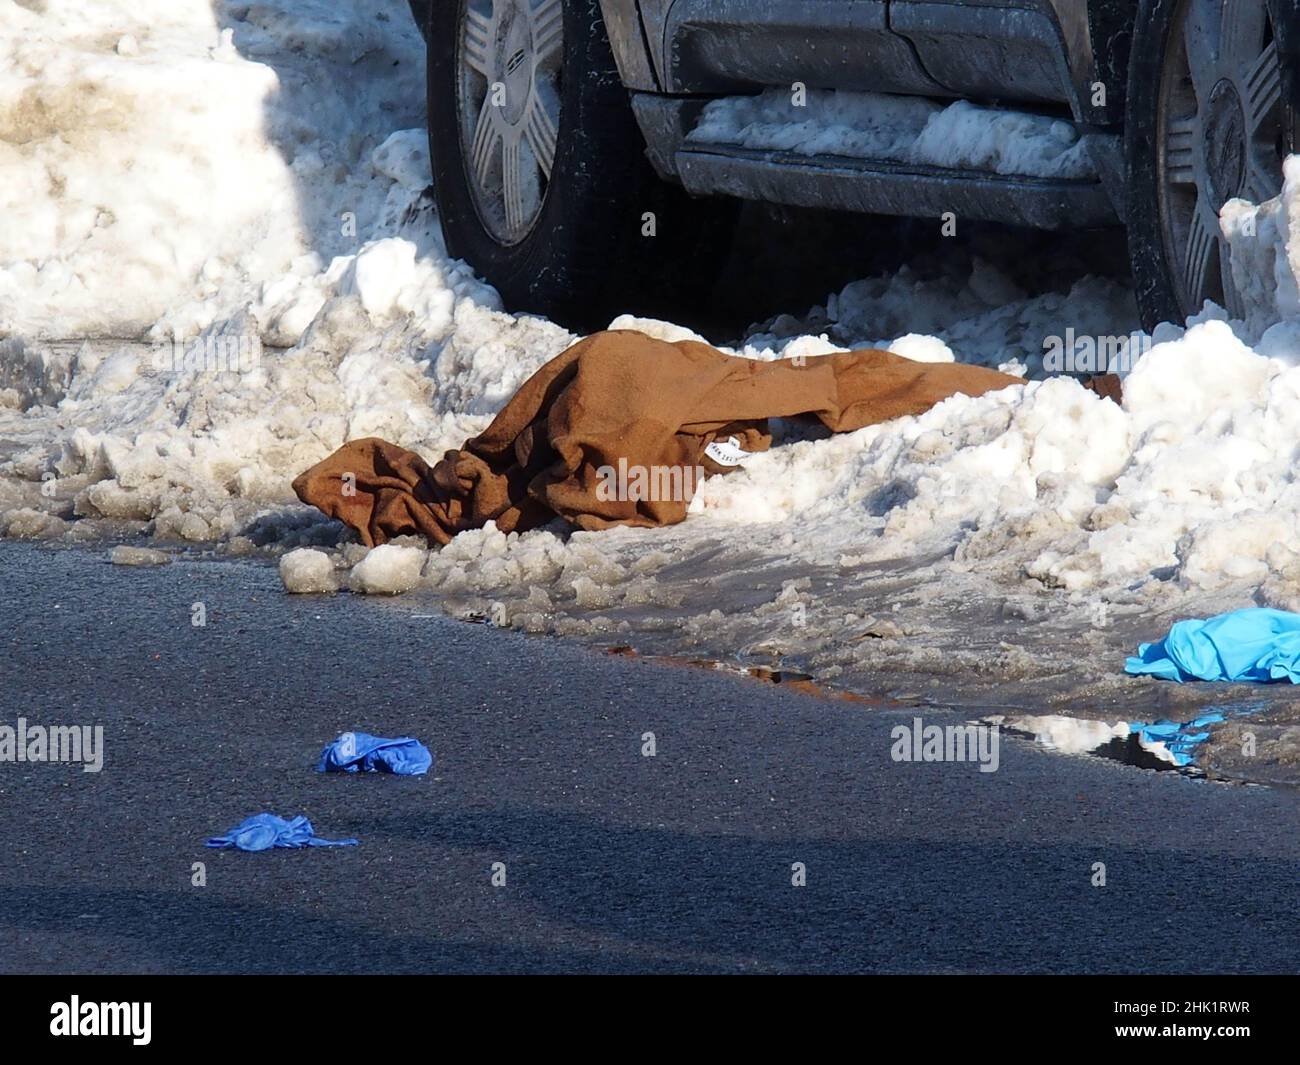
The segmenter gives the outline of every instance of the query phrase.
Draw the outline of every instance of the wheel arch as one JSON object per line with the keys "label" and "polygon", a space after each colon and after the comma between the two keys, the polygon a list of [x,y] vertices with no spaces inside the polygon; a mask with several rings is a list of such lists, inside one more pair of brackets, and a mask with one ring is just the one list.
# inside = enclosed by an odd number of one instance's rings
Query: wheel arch
{"label": "wheel arch", "polygon": [[[1100,127],[1118,128],[1123,124],[1132,36],[1137,14],[1137,0],[1048,0],[1060,28],[1075,97],[1075,114],[1082,121]],[[1093,89],[1099,82],[1105,89],[1104,102],[1095,104]]]}
{"label": "wheel arch", "polygon": [[432,0],[409,0],[409,4],[414,21],[422,36],[427,42],[428,36],[429,16]]}
{"label": "wheel arch", "polygon": [[638,0],[598,0],[602,17],[620,76],[625,88],[629,90],[656,92],[661,88],[653,67]]}
{"label": "wheel arch", "polygon": [[[654,74],[637,0],[599,0],[599,6],[620,75],[625,87],[630,90],[657,91],[660,86]],[[408,0],[414,22],[427,42],[430,10],[434,0]]]}

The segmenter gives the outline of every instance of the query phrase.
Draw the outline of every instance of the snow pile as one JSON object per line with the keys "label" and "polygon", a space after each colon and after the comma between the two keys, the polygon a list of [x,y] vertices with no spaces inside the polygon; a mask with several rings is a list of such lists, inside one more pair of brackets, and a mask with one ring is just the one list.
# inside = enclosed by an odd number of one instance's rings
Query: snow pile
{"label": "snow pile", "polygon": [[289,501],[291,477],[350,438],[378,435],[438,454],[477,431],[535,367],[570,343],[570,334],[540,319],[516,319],[493,309],[496,297],[459,264],[417,253],[414,241],[394,236],[366,245],[357,255],[338,262],[317,291],[324,302],[300,343],[286,353],[260,349],[256,321],[240,313],[206,338],[250,354],[243,369],[211,368],[174,359],[175,347],[86,345],[72,357],[69,389],[56,408],[39,408],[15,424],[17,438],[34,438],[11,459],[9,473],[48,483],[78,516],[152,522],[154,535],[192,540],[227,539],[260,504]]}
{"label": "snow pile", "polygon": [[917,98],[865,92],[769,89],[757,95],[729,97],[709,103],[686,140],[693,144],[729,144],[757,150],[786,151],[806,155],[829,155],[1047,178],[1094,179],[1096,170],[1073,124],[1050,117],[996,110],[959,101],[946,106]]}
{"label": "snow pile", "polygon": [[1223,321],[1210,320],[1152,348],[1126,378],[1123,408],[1094,396],[1066,378],[1038,382],[978,399],[954,398],[922,416],[829,441],[797,444],[756,458],[733,480],[705,482],[704,510],[741,523],[756,516],[808,525],[799,542],[836,544],[857,561],[890,557],[922,545],[939,550],[950,544],[958,564],[1002,567],[1070,591],[1151,581],[1174,581],[1183,588],[1209,590],[1243,582],[1292,603],[1300,596],[1299,488],[1295,470],[1295,441],[1300,438],[1300,370],[1250,351]]}
{"label": "snow pile", "polygon": [[[335,255],[355,252],[378,219],[391,181],[375,169],[394,159],[371,160],[373,150],[391,129],[417,126],[423,119],[423,46],[402,0],[258,0],[136,0],[132,2],[0,1],[0,212],[0,329],[29,336],[140,335],[166,313],[168,329],[189,334],[211,324],[219,310],[258,296],[261,285],[317,275]],[[312,315],[301,314],[281,325],[277,339],[293,341]]]}
{"label": "snow pile", "polygon": [[1258,206],[1241,199],[1228,200],[1221,212],[1221,224],[1231,250],[1231,273],[1241,302],[1244,320],[1251,334],[1260,337],[1258,346],[1261,353],[1278,358],[1295,360],[1300,344],[1300,233],[1300,157],[1291,156],[1284,165],[1281,195]]}
{"label": "snow pile", "polygon": [[738,353],[761,358],[769,349],[785,356],[864,347],[883,347],[919,361],[957,361],[983,365],[1030,377],[1045,376],[1044,358],[1059,343],[1067,347],[1073,338],[1081,346],[1084,339],[1121,336],[1126,340],[1139,329],[1132,292],[1112,279],[1078,275],[1065,289],[1030,296],[1006,271],[990,261],[954,250],[941,262],[922,262],[889,275],[854,281],[800,318],[785,314],[751,333]]}
{"label": "snow pile", "polygon": [[[795,428],[778,426],[778,447],[749,459],[737,473],[707,480],[691,506],[692,522],[701,539],[731,541],[738,529],[746,550],[761,546],[779,558],[789,538],[802,558],[850,568],[908,554],[947,552],[958,570],[978,570],[1074,592],[1155,584],[1200,591],[1259,585],[1281,605],[1300,601],[1300,490],[1294,470],[1295,441],[1300,438],[1300,371],[1250,351],[1223,321],[1210,320],[1153,347],[1127,378],[1123,408],[1064,378],[1038,381],[976,399],[957,396],[921,415],[825,439],[801,437]],[[553,555],[563,545],[549,533],[522,537],[511,553],[501,537],[499,562],[484,568],[484,588],[551,580],[573,560]],[[459,554],[487,534],[470,534],[435,556],[434,570],[463,561]],[[453,580],[468,588],[472,571],[458,569]]]}
{"label": "snow pile", "polygon": [[[278,518],[272,508],[292,502],[289,479],[350,437],[378,434],[438,453],[477,431],[531,371],[573,339],[551,323],[502,314],[496,293],[444,254],[432,204],[422,195],[430,180],[426,132],[408,125],[423,114],[422,46],[403,0],[151,4],[99,3],[84,17],[57,0],[28,9],[0,0],[7,10],[0,50],[9,49],[17,74],[0,84],[1,143],[17,223],[0,235],[0,326],[27,334],[0,339],[0,531],[12,536],[76,536],[96,522],[141,527],[158,539],[234,541],[239,549],[300,533],[305,542],[338,534],[301,514]],[[47,113],[72,80],[95,100],[147,94],[148,107],[130,111],[123,130],[95,128],[83,136],[72,117]],[[147,342],[42,343],[48,334],[142,332]],[[79,196],[112,206],[117,223],[80,231]],[[32,175],[55,174],[48,196]],[[136,47],[113,44],[129,29]],[[22,237],[13,255],[2,241]]]}

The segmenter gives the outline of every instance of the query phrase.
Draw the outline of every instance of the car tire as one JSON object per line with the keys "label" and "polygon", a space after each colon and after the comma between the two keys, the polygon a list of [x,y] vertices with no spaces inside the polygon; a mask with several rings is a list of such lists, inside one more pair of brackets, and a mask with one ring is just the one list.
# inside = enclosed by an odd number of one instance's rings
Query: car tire
{"label": "car tire", "polygon": [[[1210,7],[1195,0],[1139,0],[1131,49],[1126,100],[1125,137],[1128,241],[1137,301],[1145,328],[1167,321],[1181,323],[1211,299],[1235,313],[1239,313],[1217,211],[1226,200],[1239,195],[1258,203],[1277,194],[1281,184],[1280,161],[1294,148],[1296,117],[1300,112],[1297,78],[1297,0],[1262,0],[1214,8],[1220,20],[1234,18],[1236,27],[1264,25],[1255,67],[1248,61],[1253,31],[1236,33],[1234,45],[1213,44],[1216,23],[1210,21],[1189,52],[1189,20]],[[1277,65],[1277,101],[1267,113],[1262,106],[1251,112],[1249,100],[1264,98],[1252,89],[1263,81],[1250,72],[1263,70],[1270,39]],[[1193,63],[1193,51],[1206,60]]]}
{"label": "car tire", "polygon": [[[536,73],[520,92],[514,71],[524,63],[541,63],[540,29],[518,32],[497,18],[536,19],[545,2],[485,11],[484,0],[432,0],[427,27],[429,139],[439,215],[448,253],[469,263],[499,291],[508,310],[543,314],[578,332],[602,328],[619,312],[668,316],[707,296],[728,250],[737,206],[732,201],[695,199],[654,173],[613,58],[597,0],[562,0],[562,35],[545,61],[558,64],[545,85]],[[478,128],[468,129],[471,115],[488,122],[487,102],[479,109],[468,83],[481,77],[489,92],[499,85],[500,144],[512,163],[493,158],[496,147],[479,152]],[[499,167],[499,185],[527,189],[513,198],[503,191],[496,205],[489,177],[471,177],[482,158],[486,172]],[[549,132],[533,140],[533,108],[542,106],[543,87],[559,117],[537,119]],[[473,45],[470,62],[466,21],[474,2],[476,42],[489,36],[503,46]],[[548,150],[553,152],[548,173],[540,164]],[[531,220],[524,231],[519,217],[531,211]],[[505,147],[513,129],[515,148]]]}

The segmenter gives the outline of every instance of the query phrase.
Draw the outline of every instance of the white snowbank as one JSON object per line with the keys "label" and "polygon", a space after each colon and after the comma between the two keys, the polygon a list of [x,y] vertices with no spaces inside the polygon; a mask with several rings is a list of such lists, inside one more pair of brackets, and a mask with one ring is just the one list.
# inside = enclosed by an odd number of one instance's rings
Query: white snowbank
{"label": "white snowbank", "polygon": [[823,154],[1039,177],[1088,178],[1096,174],[1085,145],[1071,124],[1043,116],[1003,111],[958,101],[945,106],[917,98],[864,92],[770,89],[757,95],[729,97],[709,103],[686,140],[700,144],[731,144],[759,150],[782,150],[808,155]]}
{"label": "white snowbank", "polygon": [[1221,224],[1230,244],[1233,281],[1242,303],[1244,318],[1253,335],[1262,334],[1258,347],[1261,353],[1295,363],[1300,359],[1300,245],[1300,157],[1292,156],[1284,164],[1282,192],[1275,198],[1257,206],[1239,198],[1227,201],[1221,212]]}
{"label": "white snowbank", "polygon": [[940,269],[917,270],[907,265],[892,274],[852,282],[801,317],[782,315],[748,337],[740,353],[761,358],[767,349],[785,356],[866,346],[885,347],[921,361],[946,361],[945,347],[957,361],[979,364],[1036,377],[1045,374],[1044,356],[1059,343],[1068,346],[1072,338],[1081,356],[1090,338],[1127,338],[1139,330],[1132,292],[1111,279],[1083,276],[1067,289],[1029,296],[999,266],[977,257],[968,262],[955,250]]}
{"label": "white snowbank", "polygon": [[[259,0],[258,4],[207,0],[0,2],[0,235],[0,332],[15,331],[31,337],[85,334],[136,336],[167,314],[167,327],[188,335],[210,324],[220,310],[268,296],[260,286],[322,272],[333,256],[355,251],[380,216],[391,181],[378,168],[412,174],[420,160],[391,149],[372,162],[372,153],[389,132],[423,122],[423,46],[402,0]],[[280,337],[296,340],[292,326]]]}

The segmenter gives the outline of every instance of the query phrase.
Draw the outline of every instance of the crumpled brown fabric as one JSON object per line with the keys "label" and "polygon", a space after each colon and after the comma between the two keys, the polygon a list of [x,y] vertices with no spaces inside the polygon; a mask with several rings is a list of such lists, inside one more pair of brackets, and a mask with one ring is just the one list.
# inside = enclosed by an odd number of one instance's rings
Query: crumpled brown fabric
{"label": "crumpled brown fabric", "polygon": [[560,516],[581,529],[603,529],[614,525],[659,526],[684,520],[690,492],[657,493],[671,498],[637,498],[637,492],[610,492],[611,471],[636,468],[678,472],[678,484],[693,485],[686,471],[730,472],[704,453],[713,440],[735,437],[745,452],[765,451],[770,445],[767,418],[811,415],[835,432],[850,431],[901,416],[919,414],[956,393],[974,396],[1022,383],[1022,379],[980,367],[949,363],[922,363],[876,349],[765,362],[729,356],[699,341],[662,341],[634,331],[605,331],[580,340],[543,366],[520,388],[485,431],[431,467],[415,453],[373,437],[350,442],[292,482],[299,498],[355,529],[368,547],[411,532],[443,545],[458,532],[494,521],[503,532],[524,531]]}
{"label": "crumpled brown fabric", "polygon": [[1113,373],[1105,373],[1090,376],[1080,381],[1081,386],[1104,399],[1109,399],[1118,404],[1122,404],[1122,382],[1120,377]]}

